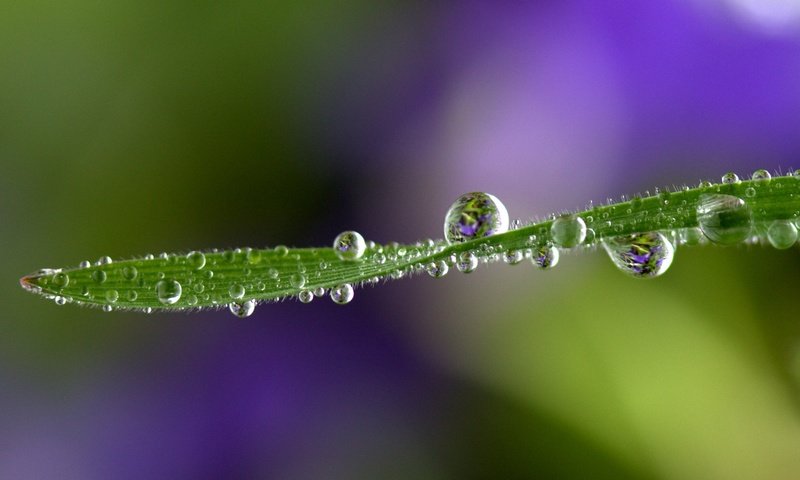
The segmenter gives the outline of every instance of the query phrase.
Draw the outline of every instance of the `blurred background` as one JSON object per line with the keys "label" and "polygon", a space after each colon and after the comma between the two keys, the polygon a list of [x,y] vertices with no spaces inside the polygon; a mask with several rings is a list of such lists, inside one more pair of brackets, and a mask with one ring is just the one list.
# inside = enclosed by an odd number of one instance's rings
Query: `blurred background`
{"label": "blurred background", "polygon": [[498,265],[434,280],[426,276],[359,291],[346,308],[324,299],[305,306],[293,301],[261,307],[245,321],[223,312],[139,315],[57,306],[22,291],[16,280],[37,268],[76,265],[83,260],[205,248],[328,245],[339,231],[352,228],[379,242],[440,238],[445,210],[459,194],[480,189],[501,197],[513,218],[525,219],[645,190],[715,180],[731,169],[744,177],[758,167],[776,171],[800,167],[800,3],[794,0],[734,0],[475,2],[328,2],[9,1],[0,2],[0,318],[0,478],[123,479],[127,478],[434,479],[461,478],[792,479],[800,472],[800,331],[798,301],[800,250],[777,251],[760,247],[679,249],[669,273],[649,282],[620,275],[602,252],[565,256],[553,271]]}

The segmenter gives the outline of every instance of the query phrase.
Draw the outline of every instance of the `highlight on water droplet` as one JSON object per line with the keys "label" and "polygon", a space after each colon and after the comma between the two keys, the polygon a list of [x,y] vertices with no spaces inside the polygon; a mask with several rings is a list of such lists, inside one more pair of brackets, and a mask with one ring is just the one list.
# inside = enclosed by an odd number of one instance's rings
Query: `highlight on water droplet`
{"label": "highlight on water droplet", "polygon": [[770,244],[775,248],[781,250],[790,248],[798,241],[798,229],[790,220],[775,220],[769,227],[767,231],[767,238]]}
{"label": "highlight on water droplet", "polygon": [[337,256],[340,260],[349,261],[360,259],[366,251],[366,243],[362,235],[355,231],[346,231],[339,234],[335,239],[333,243],[333,248]]}
{"label": "highlight on water droplet", "polygon": [[610,238],[603,241],[603,246],[616,267],[626,274],[639,278],[649,278],[656,277],[667,271],[673,261],[675,249],[673,245],[665,235],[659,232],[647,232]]}
{"label": "highlight on water droplet", "polygon": [[451,205],[446,214],[444,222],[444,233],[446,241],[451,244],[464,242],[508,231],[509,225],[509,217],[506,208],[498,198],[490,194],[482,192],[471,192],[461,196]]}
{"label": "highlight on water droplet", "polygon": [[162,279],[157,282],[155,287],[157,299],[164,305],[172,305],[176,303],[180,300],[182,292],[182,286],[178,281],[171,279]]}
{"label": "highlight on water droplet", "polygon": [[351,284],[346,283],[333,287],[330,292],[330,297],[333,302],[337,304],[343,305],[349,303],[353,299],[354,295],[354,290]]}
{"label": "highlight on water droplet", "polygon": [[229,304],[229,311],[239,318],[245,318],[250,316],[254,312],[256,304],[254,300],[249,300],[242,302],[233,302]]}
{"label": "highlight on water droplet", "polygon": [[744,200],[736,196],[719,194],[704,194],[699,197],[696,212],[698,224],[702,232],[710,241],[722,245],[733,245],[741,242],[749,236],[752,228],[752,214],[749,207]]}
{"label": "highlight on water droplet", "polygon": [[555,267],[559,261],[559,251],[555,246],[549,245],[541,245],[543,246],[536,247],[532,249],[531,258],[532,263],[537,267],[541,269],[549,269]]}
{"label": "highlight on water droplet", "polygon": [[551,226],[551,236],[556,246],[564,248],[571,248],[583,243],[586,237],[587,226],[584,221],[580,216],[572,215],[562,215],[554,220]]}

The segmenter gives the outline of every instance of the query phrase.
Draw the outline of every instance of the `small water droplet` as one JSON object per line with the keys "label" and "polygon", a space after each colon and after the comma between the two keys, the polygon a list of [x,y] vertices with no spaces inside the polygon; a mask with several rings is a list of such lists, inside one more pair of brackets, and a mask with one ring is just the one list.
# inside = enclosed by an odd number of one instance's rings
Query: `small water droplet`
{"label": "small water droplet", "polygon": [[745,191],[745,195],[749,198],[752,198],[756,196],[757,194],[756,190],[752,187],[748,187]]}
{"label": "small water droplet", "polygon": [[444,232],[445,238],[449,244],[459,243],[508,231],[509,225],[509,217],[506,208],[498,198],[490,194],[481,192],[472,192],[461,196],[451,205],[446,214],[444,224]]}
{"label": "small water droplet", "polygon": [[111,289],[112,290],[107,290],[105,293],[105,298],[107,302],[111,303],[115,303],[118,301],[119,297],[119,293],[117,290]]}
{"label": "small water droplet", "polygon": [[229,290],[229,294],[232,299],[239,299],[243,298],[246,292],[245,287],[240,284],[235,284],[230,286]]}
{"label": "small water droplet", "polygon": [[182,292],[182,286],[178,281],[171,279],[162,279],[156,283],[155,289],[158,300],[163,304],[167,305],[171,305],[176,303],[180,300]]}
{"label": "small water droplet", "polygon": [[768,183],[771,179],[771,175],[768,171],[763,169],[760,169],[753,172],[751,179],[760,183]]}
{"label": "small water droplet", "polygon": [[324,287],[318,287],[313,290],[313,294],[317,297],[321,297],[325,295],[326,291]]}
{"label": "small water droplet", "polygon": [[353,231],[346,231],[339,234],[335,239],[333,243],[333,248],[338,258],[344,261],[350,261],[360,259],[366,251],[366,243],[363,237],[360,233]]}
{"label": "small water droplet", "polygon": [[104,305],[101,307],[104,312],[109,313],[113,311],[113,307],[110,305]]}
{"label": "small water droplet", "polygon": [[549,245],[541,245],[543,246],[536,247],[532,249],[531,258],[532,263],[537,267],[541,269],[549,269],[554,267],[558,264],[559,258],[559,251],[555,246]]}
{"label": "small water droplet", "polygon": [[108,256],[104,256],[100,258],[96,261],[96,266],[107,265],[112,263],[114,261]]}
{"label": "small water droplet", "polygon": [[306,304],[311,302],[314,298],[314,293],[313,293],[309,290],[303,290],[298,294],[298,298],[301,302]]}
{"label": "small water droplet", "polygon": [[80,262],[79,267],[80,268],[88,268],[92,265],[91,264],[89,261],[83,260],[85,261]]}
{"label": "small water droplet", "polygon": [[373,260],[376,264],[380,265],[383,265],[386,261],[386,256],[382,253],[377,253],[373,256]]}
{"label": "small water droplet", "polygon": [[203,274],[205,278],[210,280],[211,279],[214,277],[214,273],[212,270],[208,270],[203,273]]}
{"label": "small water droplet", "polygon": [[797,242],[798,236],[798,231],[796,226],[789,220],[777,220],[770,225],[767,232],[767,236],[768,240],[773,247],[780,250],[789,248]]}
{"label": "small water droplet", "polygon": [[55,296],[54,299],[55,304],[61,306],[66,304],[67,302],[66,298],[62,296]]}
{"label": "small water droplet", "polygon": [[443,260],[438,261],[429,263],[426,267],[426,271],[431,277],[438,278],[444,277],[449,271],[449,267],[447,263]]}
{"label": "small water droplet", "polygon": [[295,288],[302,288],[306,283],[307,279],[305,275],[298,273],[296,273],[291,276],[290,280],[290,284]]}
{"label": "small water droplet", "polygon": [[95,270],[92,274],[92,278],[96,283],[100,284],[105,282],[107,278],[107,275],[105,271],[101,270]]}
{"label": "small water droplet", "polygon": [[287,256],[289,251],[287,247],[283,245],[279,245],[274,248],[274,251],[277,257],[280,258]]}
{"label": "small water droplet", "polygon": [[203,269],[206,264],[206,257],[204,253],[199,251],[193,251],[186,255],[190,266],[194,269],[197,270]]}
{"label": "small water droplet", "polygon": [[69,283],[70,279],[67,273],[63,272],[58,272],[54,274],[52,281],[54,287],[61,289],[67,287]]}
{"label": "small water droplet", "polygon": [[740,180],[737,174],[733,172],[728,172],[722,176],[721,181],[724,184],[736,184],[740,183]]}
{"label": "small water droplet", "polygon": [[349,303],[353,299],[354,295],[354,290],[351,284],[345,283],[332,288],[330,292],[330,297],[333,302],[342,305]]}
{"label": "small water droplet", "polygon": [[278,270],[274,268],[270,268],[268,271],[268,275],[271,279],[275,280],[279,278],[279,272]]}
{"label": "small water droplet", "polygon": [[572,215],[561,216],[554,220],[551,226],[551,235],[556,246],[564,248],[571,248],[580,244],[585,241],[587,228],[584,221],[581,217]]}
{"label": "small water droplet", "polygon": [[127,297],[128,301],[133,302],[135,302],[138,298],[138,294],[136,291],[132,290],[130,290],[129,292],[128,290]]}
{"label": "small water droplet", "polygon": [[127,265],[129,266],[125,266],[122,270],[122,274],[125,279],[130,281],[135,279],[138,275],[138,271],[136,267],[132,265]]}
{"label": "small water droplet", "polygon": [[504,258],[505,263],[512,265],[516,265],[524,260],[524,251],[520,250],[510,250],[505,253]]}
{"label": "small water droplet", "polygon": [[260,263],[262,259],[262,254],[261,250],[248,248],[246,251],[246,260],[252,265]]}
{"label": "small water droplet", "polygon": [[471,252],[463,252],[458,255],[458,260],[456,264],[458,271],[465,273],[471,273],[477,269],[479,263],[477,256]]}
{"label": "small water droplet", "polygon": [[664,234],[658,232],[648,232],[607,239],[602,243],[612,261],[622,272],[638,278],[649,278],[656,277],[666,272],[674,259],[674,247]]}
{"label": "small water droplet", "polygon": [[727,245],[735,244],[744,240],[749,236],[752,225],[752,217],[750,209],[743,199],[734,196],[718,194],[705,194],[700,196],[697,208],[697,220],[704,235],[711,241],[718,244]]}
{"label": "small water droplet", "polygon": [[198,303],[198,299],[197,296],[193,295],[189,295],[186,300],[186,303],[191,306],[193,306],[197,304]]}
{"label": "small water droplet", "polygon": [[251,316],[254,311],[255,307],[255,300],[248,300],[243,302],[233,302],[229,304],[229,309],[231,313],[240,318],[245,318]]}
{"label": "small water droplet", "polygon": [[143,311],[144,311],[145,314],[151,314],[153,311],[152,307],[145,307]]}

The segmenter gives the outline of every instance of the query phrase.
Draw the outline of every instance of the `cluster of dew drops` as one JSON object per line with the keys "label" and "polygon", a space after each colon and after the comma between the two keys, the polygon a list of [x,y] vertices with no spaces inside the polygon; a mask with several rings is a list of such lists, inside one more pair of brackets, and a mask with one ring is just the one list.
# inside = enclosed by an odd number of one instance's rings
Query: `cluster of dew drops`
{"label": "cluster of dew drops", "polygon": [[[753,187],[745,189],[745,198],[721,193],[707,193],[700,196],[695,212],[698,226],[675,230],[655,231],[599,238],[584,218],[577,214],[551,215],[550,231],[528,237],[525,248],[504,251],[501,246],[493,247],[483,242],[477,248],[425,264],[418,264],[417,268],[435,278],[444,277],[453,265],[461,273],[472,273],[483,262],[503,261],[508,264],[515,265],[527,260],[540,269],[551,269],[558,264],[560,251],[601,244],[615,266],[624,273],[637,278],[650,278],[662,275],[671,266],[677,244],[694,245],[707,242],[723,245],[732,245],[744,242],[755,243],[764,238],[776,249],[787,249],[797,242],[800,217],[796,211],[793,218],[773,221],[768,225],[756,227],[748,200],[758,194]],[[444,221],[444,242],[429,240],[418,242],[415,254],[420,256],[441,252],[446,246],[489,237],[522,227],[519,219],[510,223],[507,209],[497,197],[483,192],[472,192],[460,196],[448,209]],[[344,262],[362,262],[367,251],[374,251],[370,261],[383,265],[387,259],[384,250],[354,231],[344,231],[333,241],[333,249],[337,257]],[[322,287],[301,290],[296,297],[304,304],[327,294],[335,304],[348,304],[354,297],[354,286],[348,282],[327,290]],[[256,300],[242,300],[246,293],[245,286],[235,284],[229,288],[229,311],[239,317],[248,317],[255,311]],[[174,305],[182,298],[183,287],[178,281],[160,277],[155,284],[155,292],[159,302],[166,306]],[[195,251],[186,255],[187,264],[200,271],[206,264],[205,254]],[[751,175],[757,186],[769,185],[772,176],[765,170],[757,170]],[[404,248],[393,242],[388,246],[390,261],[406,255]],[[64,287],[70,281],[66,272],[55,272],[52,279],[54,287]],[[117,290],[107,290],[104,310],[111,311],[119,296]],[[721,185],[735,185],[741,181],[735,173],[728,173],[721,177]],[[302,289],[308,279],[299,273],[291,278],[292,287]],[[121,274],[129,281],[136,277],[136,268],[128,265]],[[103,257],[95,265],[111,264],[111,258]],[[397,279],[404,275],[399,269],[388,276]],[[54,296],[56,304],[63,304],[68,301],[63,297]],[[197,303],[196,296],[190,294],[189,306]],[[800,181],[800,169],[789,174]],[[703,181],[698,187],[711,188],[713,184]],[[95,270],[93,276],[106,276],[103,270]],[[136,291],[130,291],[128,300],[135,301]],[[272,268],[268,274],[274,279],[278,272]],[[83,262],[80,267],[90,267],[89,262]],[[161,258],[168,260],[170,256],[162,253]],[[376,284],[377,277],[366,282]],[[101,284],[105,278],[93,278]],[[594,219],[587,215],[590,224]],[[155,258],[151,254],[144,259]],[[280,246],[275,249],[289,250]]]}

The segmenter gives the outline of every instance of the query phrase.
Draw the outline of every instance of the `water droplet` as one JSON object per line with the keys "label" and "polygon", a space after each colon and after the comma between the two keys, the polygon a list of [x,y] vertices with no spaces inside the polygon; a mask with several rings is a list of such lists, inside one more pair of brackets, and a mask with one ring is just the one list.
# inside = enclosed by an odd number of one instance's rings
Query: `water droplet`
{"label": "water droplet", "polygon": [[229,309],[231,313],[240,318],[245,318],[250,316],[254,312],[255,306],[255,300],[248,300],[244,302],[234,302],[229,304]]}
{"label": "water droplet", "polygon": [[262,253],[260,250],[247,248],[246,253],[246,260],[252,265],[260,263],[262,259]]}
{"label": "water droplet", "polygon": [[570,248],[579,245],[585,240],[587,227],[584,221],[581,217],[572,215],[561,216],[554,220],[551,226],[551,235],[556,246],[564,248]]}
{"label": "water droplet", "polygon": [[290,280],[290,284],[295,288],[302,288],[306,283],[307,279],[305,275],[298,273],[296,273],[291,276]]}
{"label": "water droplet", "polygon": [[204,275],[206,279],[212,279],[214,275],[214,273],[212,270],[208,270],[204,272]]}
{"label": "water droplet", "polygon": [[787,220],[777,220],[770,225],[767,232],[767,237],[770,243],[774,248],[782,250],[790,248],[791,246],[795,244],[798,238],[798,231],[796,226],[791,222]]}
{"label": "water droplet", "polygon": [[549,245],[543,245],[532,249],[531,260],[534,265],[541,269],[549,269],[554,267],[558,264],[559,258],[559,251],[555,246]]}
{"label": "water droplet", "polygon": [[740,183],[740,180],[737,174],[733,172],[728,172],[722,176],[721,181],[724,184],[736,184]]}
{"label": "water droplet", "polygon": [[54,302],[58,305],[60,306],[65,305],[67,301],[65,297],[61,296],[55,296],[54,298]]}
{"label": "water droplet", "polygon": [[709,181],[701,181],[698,186],[698,188],[709,188],[713,186],[713,184]]}
{"label": "water droplet", "polygon": [[101,307],[104,312],[109,313],[113,311],[113,307],[110,305],[104,305]]}
{"label": "water droplet", "polygon": [[735,244],[744,240],[749,236],[752,226],[751,211],[743,199],[734,196],[718,194],[705,194],[700,196],[697,208],[697,220],[704,235],[711,241],[718,244],[727,245]]}
{"label": "water droplet", "polygon": [[197,304],[198,303],[198,299],[197,296],[193,295],[189,295],[186,300],[187,304],[191,306],[193,306]]}
{"label": "water droplet", "polygon": [[193,251],[187,254],[187,259],[191,267],[195,269],[195,270],[199,270],[203,268],[206,264],[206,257],[203,252]]}
{"label": "water droplet", "polygon": [[130,290],[129,292],[128,290],[127,297],[128,301],[133,302],[135,302],[138,298],[138,294],[136,291],[132,290]]}
{"label": "water droplet", "polygon": [[524,251],[520,250],[510,250],[505,253],[504,258],[505,263],[512,265],[516,265],[520,263],[524,258]]}
{"label": "water droplet", "polygon": [[480,192],[472,192],[461,196],[452,204],[446,214],[444,224],[444,234],[448,244],[459,243],[508,231],[509,225],[509,217],[506,208],[500,200],[491,194]]}
{"label": "water droplet", "polygon": [[105,293],[105,298],[107,302],[111,303],[115,303],[117,302],[119,298],[119,294],[117,290],[111,289],[113,290],[107,290]]}
{"label": "water droplet", "polygon": [[638,278],[649,278],[656,277],[666,272],[674,259],[674,247],[664,234],[658,232],[648,232],[607,239],[602,243],[615,266],[625,273]]}
{"label": "water droplet", "polygon": [[587,228],[586,233],[586,235],[583,243],[588,246],[594,243],[596,239],[596,234],[593,228]]}
{"label": "water droplet", "polygon": [[303,290],[298,294],[298,298],[301,302],[306,304],[311,302],[314,298],[314,293],[313,293],[309,290]]}
{"label": "water droplet", "polygon": [[163,304],[167,305],[171,305],[176,303],[180,300],[182,292],[182,286],[178,281],[170,279],[162,279],[156,283],[155,289],[158,300]]}
{"label": "water droplet", "polygon": [[354,295],[354,290],[351,284],[346,283],[337,286],[331,289],[330,293],[330,297],[334,303],[342,305],[349,303],[353,299]]}
{"label": "water droplet", "polygon": [[138,271],[136,267],[132,265],[128,265],[130,266],[125,266],[122,270],[122,274],[125,279],[131,281],[129,280],[134,280],[137,276],[138,275]]}
{"label": "water droplet", "polygon": [[325,295],[326,291],[324,287],[318,287],[313,290],[314,295],[319,298]]}
{"label": "water droplet", "polygon": [[246,292],[245,287],[240,284],[235,284],[230,286],[229,290],[229,294],[232,299],[239,299],[243,298]]}
{"label": "water droplet", "polygon": [[95,282],[99,284],[103,283],[106,281],[107,275],[104,270],[96,270],[92,273],[92,277]]}
{"label": "water droplet", "polygon": [[97,260],[96,265],[98,266],[111,264],[114,261],[108,256],[103,256]]}
{"label": "water droplet", "polygon": [[236,252],[233,250],[226,250],[228,251],[224,251],[222,256],[224,260],[230,263],[233,263],[236,259]]}
{"label": "water droplet", "polygon": [[755,189],[752,187],[748,187],[745,191],[745,195],[749,198],[751,198],[755,197],[757,193]]}
{"label": "water droplet", "polygon": [[145,314],[151,314],[153,311],[152,307],[145,307],[143,311],[144,311]]}
{"label": "water droplet", "polygon": [[288,249],[286,246],[282,245],[277,245],[274,250],[277,257],[279,258],[284,257],[288,255]]}
{"label": "water droplet", "polygon": [[438,261],[429,263],[426,267],[426,271],[431,277],[438,278],[444,277],[449,271],[449,267],[447,263],[443,260]]}
{"label": "water droplet", "polygon": [[771,175],[768,171],[763,169],[760,169],[753,172],[751,179],[760,183],[768,183],[771,179]]}
{"label": "water droplet", "polygon": [[360,259],[366,251],[366,243],[363,237],[360,233],[353,231],[346,231],[339,234],[335,239],[333,243],[333,248],[338,258],[344,261],[348,261]]}
{"label": "water droplet", "polygon": [[459,271],[463,273],[471,273],[476,270],[479,263],[477,257],[474,253],[470,252],[463,252],[459,254],[458,259],[456,266]]}
{"label": "water droplet", "polygon": [[703,238],[703,234],[701,229],[697,227],[691,227],[682,230],[681,235],[681,239],[683,243],[690,246],[699,244]]}
{"label": "water droplet", "polygon": [[68,274],[64,272],[57,272],[52,279],[53,286],[59,289],[64,288],[68,285],[70,280]]}
{"label": "water droplet", "polygon": [[87,268],[91,266],[91,264],[89,261],[83,260],[85,261],[80,262],[79,267],[80,268]]}
{"label": "water droplet", "polygon": [[376,264],[380,265],[383,265],[386,261],[386,256],[382,253],[377,253],[373,256],[373,260]]}
{"label": "water droplet", "polygon": [[278,270],[274,268],[270,268],[268,271],[268,276],[272,279],[274,280],[279,278],[279,272]]}

